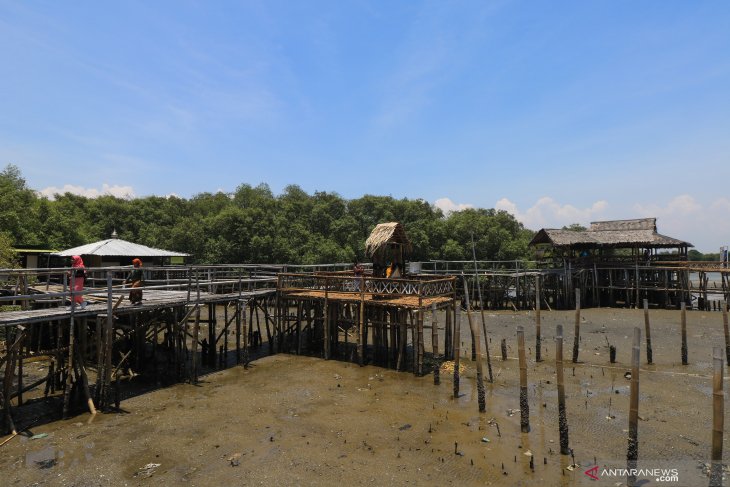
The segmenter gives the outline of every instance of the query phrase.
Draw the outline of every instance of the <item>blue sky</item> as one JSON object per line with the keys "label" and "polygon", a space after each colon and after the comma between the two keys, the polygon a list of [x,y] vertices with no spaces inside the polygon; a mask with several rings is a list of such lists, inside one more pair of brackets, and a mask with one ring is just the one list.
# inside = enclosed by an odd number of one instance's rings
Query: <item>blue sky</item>
{"label": "blue sky", "polygon": [[532,229],[599,220],[658,216],[659,232],[694,242],[701,251],[713,251],[730,240],[730,3],[689,1],[623,2],[355,1],[167,2],[0,2],[0,166],[19,165],[30,186],[47,194],[65,189],[91,196],[104,192],[137,196],[232,191],[240,184],[267,182],[276,194],[290,183],[309,191],[334,191],[349,199],[373,193],[424,199],[447,210],[468,206],[507,209]]}

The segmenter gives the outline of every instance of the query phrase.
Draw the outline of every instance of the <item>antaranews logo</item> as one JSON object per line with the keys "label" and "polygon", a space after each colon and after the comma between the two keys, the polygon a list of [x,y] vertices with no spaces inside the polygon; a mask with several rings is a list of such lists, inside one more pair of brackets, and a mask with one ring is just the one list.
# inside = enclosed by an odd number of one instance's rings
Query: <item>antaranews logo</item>
{"label": "antaranews logo", "polygon": [[622,468],[605,468],[601,469],[596,465],[584,471],[584,474],[593,480],[599,480],[603,477],[625,477],[630,475],[634,477],[645,477],[652,478],[657,482],[679,482],[679,471],[675,468],[630,469]]}
{"label": "antaranews logo", "polygon": [[596,474],[598,473],[599,467],[598,465],[595,466],[585,471],[584,473],[592,479],[595,480],[599,480],[599,478]]}

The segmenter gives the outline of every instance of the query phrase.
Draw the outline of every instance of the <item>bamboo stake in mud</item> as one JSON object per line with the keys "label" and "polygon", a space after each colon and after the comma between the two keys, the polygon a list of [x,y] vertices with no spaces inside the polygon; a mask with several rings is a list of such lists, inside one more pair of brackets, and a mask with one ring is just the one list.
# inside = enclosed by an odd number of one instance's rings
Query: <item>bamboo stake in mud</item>
{"label": "bamboo stake in mud", "polygon": [[507,348],[506,339],[502,339],[501,342],[501,351],[502,361],[506,361],[507,359]]}
{"label": "bamboo stake in mud", "polygon": [[433,364],[434,385],[440,385],[440,370],[439,361],[437,360],[438,354],[438,326],[436,306],[435,304],[432,304],[431,308],[432,320],[431,318],[432,336],[432,344]]}
{"label": "bamboo stake in mud", "polygon": [[485,389],[483,379],[483,369],[482,364],[481,349],[479,345],[480,339],[480,334],[479,329],[473,321],[471,316],[468,290],[466,278],[464,277],[465,294],[467,315],[469,324],[472,331],[473,342],[476,356],[477,381],[478,401],[479,412],[486,412],[485,397]]}
{"label": "bamboo stake in mud", "polygon": [[460,346],[460,304],[454,302],[454,325],[453,348],[454,375],[453,380],[453,398],[459,398],[459,379],[460,381],[459,372]]}
{"label": "bamboo stake in mud", "polygon": [[728,323],[728,314],[727,307],[724,305],[722,310],[723,316],[723,322],[725,339],[725,343],[726,357],[727,365],[730,366],[730,333]]}
{"label": "bamboo stake in mud", "polygon": [[562,325],[558,324],[556,334],[556,369],[557,377],[558,399],[559,421],[560,451],[562,455],[570,455],[568,425],[566,413],[564,380],[563,367],[563,329]]}
{"label": "bamboo stake in mud", "polygon": [[75,326],[74,322],[75,300],[73,290],[72,291],[71,298],[72,302],[71,309],[71,314],[69,322],[69,346],[67,370],[66,383],[63,401],[63,420],[68,417],[73,367],[74,357],[74,351],[75,337],[74,330]]}
{"label": "bamboo stake in mud", "polygon": [[648,299],[644,299],[643,302],[645,327],[647,356],[647,363],[652,365],[652,347],[651,340],[650,323],[648,305]]}
{"label": "bamboo stake in mud", "polygon": [[574,340],[572,362],[577,364],[578,360],[579,351],[580,331],[580,316],[581,312],[580,295],[580,288],[575,288],[575,317],[574,336]]}
{"label": "bamboo stake in mud", "polygon": [[[639,377],[641,329],[635,326],[632,350],[632,366],[630,390],[629,432],[627,455],[627,470],[630,472],[635,471],[637,466],[638,454],[638,418],[639,396]],[[633,487],[636,482],[636,476],[629,474],[627,480],[628,486]]]}
{"label": "bamboo stake in mud", "polygon": [[723,442],[724,420],[724,403],[723,380],[723,366],[722,351],[720,347],[713,347],[713,363],[714,367],[713,384],[713,422],[712,445],[710,480],[709,487],[722,487],[722,458]]}
{"label": "bamboo stake in mud", "polygon": [[486,320],[484,310],[484,301],[482,295],[481,285],[479,281],[473,234],[471,235],[472,243],[473,256],[474,268],[474,273],[475,283],[478,293],[483,334],[484,338],[487,360],[489,382],[493,384],[493,375],[491,361],[489,342],[489,339],[486,326]]}
{"label": "bamboo stake in mud", "polygon": [[522,325],[517,326],[518,349],[520,378],[520,420],[521,430],[524,434],[530,431],[529,418],[529,406],[527,394],[527,368],[525,354],[524,329]]}
{"label": "bamboo stake in mud", "polygon": [[686,303],[682,301],[681,306],[681,341],[682,339],[681,348],[681,357],[683,366],[688,364],[687,334],[686,327]]}
{"label": "bamboo stake in mud", "polygon": [[536,295],[535,308],[535,313],[536,335],[536,353],[535,358],[536,362],[542,362],[541,353],[541,296],[540,298],[541,290],[540,275],[536,275],[535,290]]}

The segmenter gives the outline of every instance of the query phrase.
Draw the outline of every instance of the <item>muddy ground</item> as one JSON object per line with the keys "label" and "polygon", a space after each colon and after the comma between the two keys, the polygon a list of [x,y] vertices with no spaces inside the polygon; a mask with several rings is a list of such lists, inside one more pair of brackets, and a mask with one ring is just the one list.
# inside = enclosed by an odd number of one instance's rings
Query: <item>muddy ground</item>
{"label": "muddy ground", "polygon": [[[288,355],[259,358],[250,365],[204,375],[200,385],[180,384],[136,395],[122,402],[122,412],[96,415],[82,414],[65,421],[40,422],[0,448],[1,485],[347,485],[622,485],[626,477],[608,472],[593,482],[584,472],[592,466],[622,468],[626,465],[629,383],[623,374],[629,370],[633,326],[642,327],[639,440],[640,468],[678,468],[678,477],[660,483],[651,475],[642,485],[708,485],[701,463],[709,461],[712,423],[712,345],[724,345],[722,315],[718,312],[688,311],[689,366],[680,365],[680,312],[660,310],[651,311],[654,366],[646,365],[642,310],[590,309],[582,312],[580,364],[570,364],[573,339],[574,311],[542,311],[543,363],[534,363],[534,312],[487,312],[494,383],[487,383],[487,412],[479,414],[467,318],[462,312],[462,363],[465,367],[458,399],[452,399],[452,376],[443,371],[440,386],[434,386],[431,374],[421,377],[377,367]],[[575,457],[559,455],[555,374],[555,324],[564,324],[566,394],[570,441]],[[520,433],[519,390],[516,326],[525,325],[528,354],[530,433]],[[509,345],[508,361],[501,361],[499,343],[505,337]],[[609,364],[608,342],[617,347],[617,364]],[[15,415],[28,415],[20,407]]]}

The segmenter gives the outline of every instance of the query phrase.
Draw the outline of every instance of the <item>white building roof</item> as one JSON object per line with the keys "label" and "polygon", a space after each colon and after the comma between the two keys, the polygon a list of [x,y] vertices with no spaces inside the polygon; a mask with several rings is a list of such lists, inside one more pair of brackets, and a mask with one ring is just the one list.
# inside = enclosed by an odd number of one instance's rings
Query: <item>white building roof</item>
{"label": "white building roof", "polygon": [[109,256],[144,257],[182,257],[189,256],[189,254],[164,250],[145,246],[116,238],[104,240],[61,251],[54,254],[60,256],[86,255]]}

